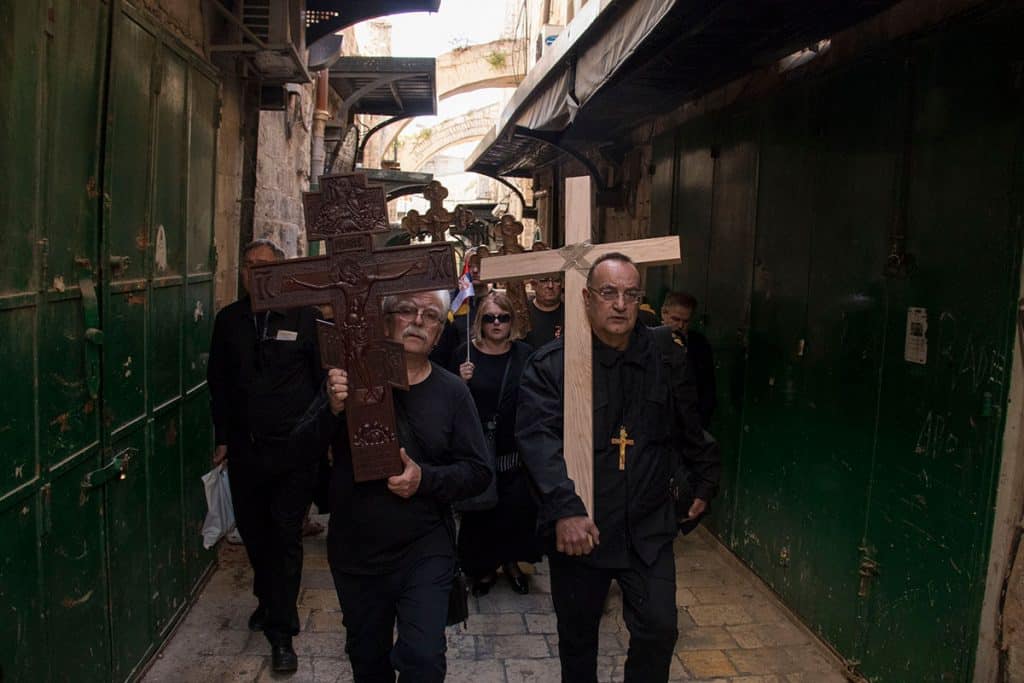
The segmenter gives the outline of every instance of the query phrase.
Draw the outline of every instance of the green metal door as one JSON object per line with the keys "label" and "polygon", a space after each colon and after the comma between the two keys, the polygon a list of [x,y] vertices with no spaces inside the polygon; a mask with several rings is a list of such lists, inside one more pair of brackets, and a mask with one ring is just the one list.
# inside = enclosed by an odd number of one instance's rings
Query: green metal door
{"label": "green metal door", "polygon": [[[0,162],[0,230],[6,247],[0,250],[0,358],[18,360],[20,373],[9,373],[6,390],[0,393],[0,537],[3,541],[3,552],[0,556],[0,668],[4,676],[38,680],[46,678],[46,662],[35,653],[46,644],[40,583],[38,532],[40,505],[39,486],[43,478],[42,463],[38,462],[35,372],[35,329],[40,307],[40,274],[33,264],[43,236],[38,220],[37,180],[41,165],[35,145],[25,143],[36,135],[25,135],[25,130],[36,133],[40,106],[37,88],[45,45],[40,34],[41,8],[27,3],[0,4],[0,43],[5,49],[0,64],[0,145],[8,159],[16,156],[20,163]],[[5,361],[5,369],[18,367]]]}
{"label": "green metal door", "polygon": [[[980,15],[813,78],[799,79],[768,97],[691,121],[676,131],[677,171],[673,195],[654,200],[673,203],[686,259],[707,263],[686,263],[676,271],[675,284],[705,295],[703,322],[716,353],[719,409],[712,429],[724,448],[725,491],[709,524],[803,618],[873,681],[967,681],[971,675],[983,592],[1015,330],[1022,243],[1020,215],[1024,134],[1020,72],[1024,15],[1019,9]],[[735,341],[749,308],[748,348]]]}
{"label": "green metal door", "polygon": [[213,284],[212,232],[218,89],[210,71],[151,21],[125,4],[66,0],[48,3],[5,3],[0,9],[0,37],[5,47],[0,73],[5,115],[0,118],[0,146],[11,151],[0,164],[2,232],[6,247],[0,254],[0,348],[9,382],[0,396],[0,533],[5,549],[0,565],[0,680],[123,680],[132,676],[166,634],[213,559],[200,545],[199,530],[205,507],[199,477],[208,465],[211,442],[204,380]]}
{"label": "green metal door", "polygon": [[108,457],[130,458],[119,478],[107,487],[110,576],[113,583],[120,577],[135,575],[111,594],[111,610],[114,675],[121,680],[141,661],[152,640],[150,624],[161,601],[151,581],[152,568],[146,509],[147,480],[152,472],[147,431],[148,355],[146,326],[149,294],[149,250],[152,203],[152,136],[156,115],[153,96],[159,94],[158,39],[124,13],[115,13],[111,55],[111,90],[107,127],[105,181],[104,261],[108,275],[103,287],[104,355],[103,425]]}
{"label": "green metal door", "polygon": [[807,172],[816,178],[803,202],[809,208],[814,227],[811,239],[804,335],[799,345],[803,379],[799,403],[803,450],[789,480],[786,500],[798,501],[791,519],[794,526],[788,564],[790,605],[842,652],[855,653],[862,631],[857,619],[860,553],[874,462],[875,431],[887,308],[883,272],[888,246],[885,235],[893,215],[895,158],[901,146],[894,108],[882,108],[863,94],[870,89],[887,102],[895,102],[900,63],[876,59],[867,65],[813,87],[808,115],[813,138]]}
{"label": "green metal door", "polygon": [[0,520],[5,548],[0,580],[0,667],[9,679],[45,680],[73,676],[86,681],[109,677],[109,636],[101,492],[82,488],[82,477],[99,466],[101,447],[99,403],[98,268],[100,145],[109,7],[102,2],[66,2],[3,4],[0,34],[4,49],[0,77],[4,113],[0,141],[4,151],[0,217],[5,246],[0,278],[0,340],[6,371],[0,416]]}
{"label": "green metal door", "polygon": [[736,474],[742,441],[742,416],[747,359],[753,253],[755,244],[756,184],[758,157],[756,121],[745,111],[734,116],[724,117],[717,122],[714,139],[707,146],[715,161],[714,184],[712,189],[711,242],[708,255],[707,290],[696,322],[703,330],[714,349],[717,402],[712,428],[719,441],[724,462],[720,494],[714,505],[717,512],[710,524],[712,528],[722,531],[730,529],[737,500]]}
{"label": "green metal door", "polygon": [[[755,565],[767,582],[782,593],[790,592],[798,580],[789,568],[801,523],[799,509],[791,505],[793,487],[807,458],[804,395],[807,289],[813,226],[811,213],[806,201],[816,180],[812,168],[817,142],[808,121],[809,93],[803,88],[776,101],[763,115],[758,180],[757,224],[752,281],[751,320],[742,433],[741,465],[735,479],[736,508],[734,522],[737,551]],[[760,457],[748,458],[746,453],[757,453]]]}
{"label": "green metal door", "polygon": [[[912,115],[908,136],[912,151],[906,200],[907,249],[916,257],[916,270],[909,278],[888,281],[889,318],[878,428],[878,451],[864,542],[872,570],[865,581],[862,617],[866,625],[861,664],[878,681],[965,681],[971,678],[986,571],[1012,354],[1022,241],[1020,220],[1022,128],[1020,65],[1024,52],[1018,36],[1024,22],[1018,12],[1015,22],[993,17],[965,29],[936,36],[919,46],[908,63],[905,79]],[[927,311],[927,355],[916,362],[906,360],[908,312],[913,307]]]}

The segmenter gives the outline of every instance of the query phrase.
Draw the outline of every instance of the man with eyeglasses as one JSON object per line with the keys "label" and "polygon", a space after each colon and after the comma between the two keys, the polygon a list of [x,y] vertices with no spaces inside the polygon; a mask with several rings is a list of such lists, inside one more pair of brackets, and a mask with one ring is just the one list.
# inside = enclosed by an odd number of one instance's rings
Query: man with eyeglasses
{"label": "man with eyeglasses", "polygon": [[316,329],[317,310],[309,307],[253,314],[250,297],[250,268],[284,259],[284,252],[270,240],[258,239],[245,246],[242,256],[241,280],[244,296],[217,313],[212,337],[207,374],[215,436],[214,465],[227,462],[236,523],[254,573],[253,591],[259,603],[247,622],[251,631],[262,631],[270,643],[274,671],[295,672],[298,663],[291,640],[300,630],[296,604],[301,582],[303,521],[313,495],[321,452],[309,452],[298,458],[288,451],[289,434],[317,392],[323,379]]}
{"label": "man with eyeglasses", "polygon": [[530,319],[531,329],[524,339],[527,344],[537,349],[554,339],[561,337],[564,324],[564,307],[562,299],[562,281],[560,276],[554,275],[539,278],[531,281],[535,295],[528,308]]}
{"label": "man with eyeglasses", "polygon": [[295,452],[319,451],[331,444],[335,457],[330,493],[331,512],[328,536],[328,557],[346,629],[346,647],[356,683],[393,681],[396,669],[402,681],[431,683],[445,680],[446,620],[455,560],[454,523],[450,512],[452,502],[479,494],[488,486],[493,472],[484,457],[487,446],[473,398],[462,380],[429,361],[429,354],[439,338],[447,318],[449,292],[439,291],[385,297],[382,303],[387,338],[403,344],[409,391],[394,390],[397,431],[404,472],[381,481],[354,482],[345,409],[349,389],[347,372],[331,368],[323,387],[292,434]]}
{"label": "man with eyeglasses", "polygon": [[[636,321],[643,294],[639,270],[626,255],[611,252],[595,260],[583,291],[569,296],[582,296],[592,333],[593,365],[593,519],[589,516],[569,477],[563,455],[564,373],[564,342],[555,342],[533,353],[522,375],[516,433],[520,453],[540,493],[539,531],[548,543],[552,598],[557,617],[562,680],[568,683],[595,683],[599,626],[611,580],[616,580],[622,592],[623,616],[631,637],[624,673],[626,683],[654,683],[667,680],[677,634],[673,541],[679,530],[669,484],[680,455],[686,461],[701,451],[695,445],[704,439],[695,411],[676,412],[667,369],[650,330]],[[718,476],[715,462],[691,462],[697,496],[705,502],[714,495]]]}

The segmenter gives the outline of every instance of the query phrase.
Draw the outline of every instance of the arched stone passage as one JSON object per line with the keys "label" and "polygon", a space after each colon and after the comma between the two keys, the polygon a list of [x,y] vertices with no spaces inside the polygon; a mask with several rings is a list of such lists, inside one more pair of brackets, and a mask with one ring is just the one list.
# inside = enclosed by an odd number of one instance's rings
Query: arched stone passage
{"label": "arched stone passage", "polygon": [[431,128],[426,129],[418,136],[406,139],[399,153],[400,168],[404,171],[416,172],[434,156],[445,149],[459,143],[475,139],[482,139],[493,127],[500,110],[498,103],[472,110],[462,115],[443,121]]}
{"label": "arched stone passage", "polygon": [[439,100],[458,94],[486,88],[505,87],[516,87],[523,78],[525,70],[524,40],[505,39],[454,50],[438,56],[436,62],[436,83]]}

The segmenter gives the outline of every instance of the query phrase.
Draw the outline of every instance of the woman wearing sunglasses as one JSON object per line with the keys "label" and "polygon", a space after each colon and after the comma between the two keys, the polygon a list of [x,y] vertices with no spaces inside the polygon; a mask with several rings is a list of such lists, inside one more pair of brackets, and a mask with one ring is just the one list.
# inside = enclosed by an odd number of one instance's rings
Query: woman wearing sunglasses
{"label": "woman wearing sunglasses", "polygon": [[459,560],[464,571],[473,583],[473,593],[478,596],[486,594],[497,580],[496,570],[500,566],[514,591],[522,595],[529,592],[528,580],[518,562],[534,563],[540,560],[535,537],[536,506],[531,494],[528,476],[516,451],[514,431],[520,374],[533,348],[510,337],[515,321],[512,303],[504,293],[494,291],[481,299],[473,324],[467,359],[467,345],[463,344],[453,354],[451,367],[467,384],[473,397],[486,435],[496,457],[497,504],[487,509],[463,510],[458,543]]}

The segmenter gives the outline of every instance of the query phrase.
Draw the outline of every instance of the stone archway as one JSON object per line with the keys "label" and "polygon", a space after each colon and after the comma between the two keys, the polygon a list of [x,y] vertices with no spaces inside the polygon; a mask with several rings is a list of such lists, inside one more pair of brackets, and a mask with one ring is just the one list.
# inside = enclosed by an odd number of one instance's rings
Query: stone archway
{"label": "stone archway", "polygon": [[475,139],[481,139],[492,129],[500,111],[499,104],[492,104],[441,122],[434,127],[425,129],[420,135],[412,138],[406,138],[399,154],[400,167],[404,171],[414,172],[418,170],[435,155],[447,148],[459,143]]}
{"label": "stone archway", "polygon": [[486,88],[515,87],[521,82],[525,72],[524,39],[504,39],[458,49],[438,56],[436,62],[437,91],[439,100],[458,94]]}

